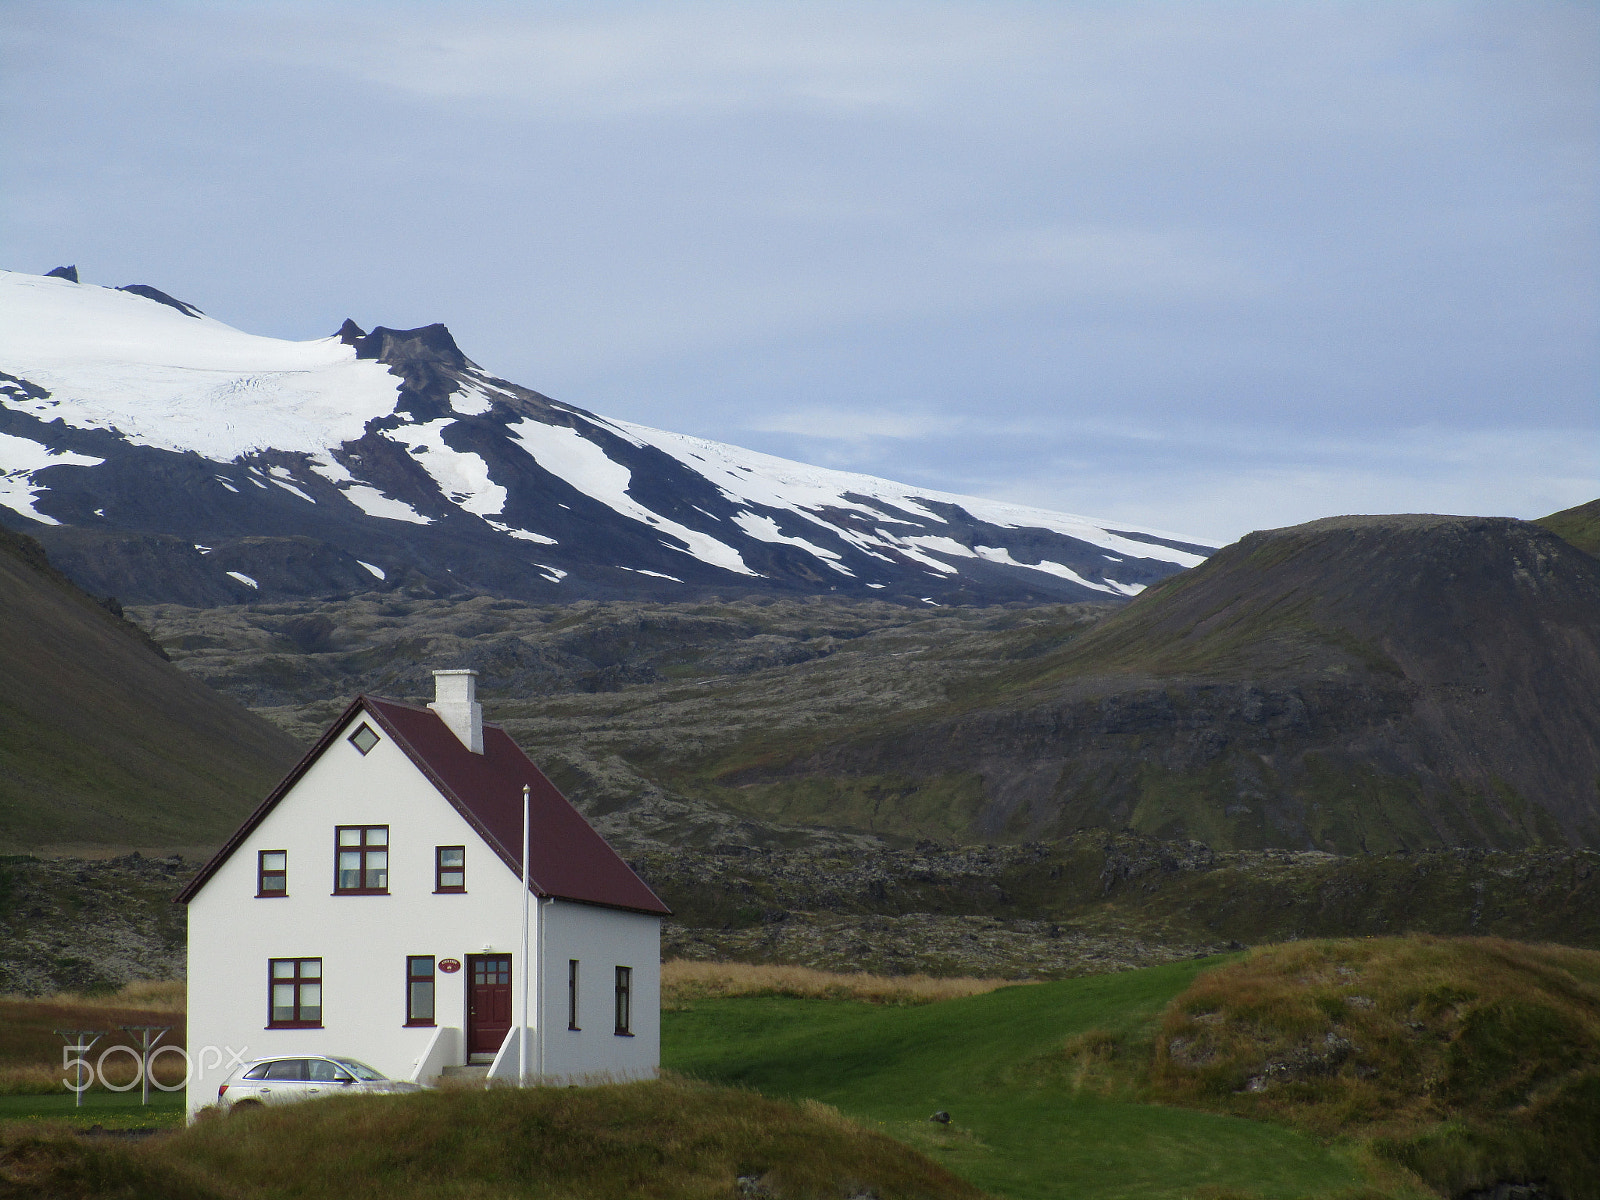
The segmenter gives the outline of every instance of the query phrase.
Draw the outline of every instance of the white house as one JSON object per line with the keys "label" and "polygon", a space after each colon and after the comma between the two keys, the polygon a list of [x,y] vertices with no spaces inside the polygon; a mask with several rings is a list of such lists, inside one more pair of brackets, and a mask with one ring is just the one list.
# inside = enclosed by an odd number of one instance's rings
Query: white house
{"label": "white house", "polygon": [[[429,1083],[451,1065],[488,1064],[492,1077],[516,1080],[523,1056],[515,1029],[524,991],[523,913],[530,909],[528,1072],[545,1080],[651,1077],[659,1063],[659,934],[666,908],[500,727],[483,722],[472,671],[435,671],[436,701],[425,707],[359,696],[177,898],[188,905],[188,1046],[194,1070],[187,1096],[190,1115],[211,1101],[234,1059],[296,1053],[344,1055],[368,1062],[392,1078]],[[523,789],[531,811],[527,894],[522,889]]]}

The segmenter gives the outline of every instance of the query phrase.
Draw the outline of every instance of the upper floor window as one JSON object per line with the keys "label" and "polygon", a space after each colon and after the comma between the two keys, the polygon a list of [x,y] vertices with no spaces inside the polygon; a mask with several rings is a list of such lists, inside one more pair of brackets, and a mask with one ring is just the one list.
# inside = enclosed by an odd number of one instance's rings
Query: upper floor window
{"label": "upper floor window", "polygon": [[269,959],[269,1027],[320,1027],[322,1023],[322,960],[318,958]]}
{"label": "upper floor window", "polygon": [[436,892],[462,892],[466,891],[464,863],[465,848],[461,846],[438,846],[436,850]]}
{"label": "upper floor window", "polygon": [[286,868],[287,852],[283,850],[263,850],[258,853],[258,898],[287,896],[287,872]]}
{"label": "upper floor window", "polygon": [[580,1031],[580,1026],[578,1022],[579,988],[579,959],[569,959],[568,990],[569,1030]]}
{"label": "upper floor window", "polygon": [[367,724],[363,723],[347,738],[364,757],[380,740],[379,736]]}
{"label": "upper floor window", "polygon": [[632,1036],[631,1026],[632,972],[631,967],[618,965],[615,969],[615,1033],[620,1036]]}
{"label": "upper floor window", "polygon": [[387,826],[337,826],[336,894],[382,894],[388,891],[388,858],[389,830]]}

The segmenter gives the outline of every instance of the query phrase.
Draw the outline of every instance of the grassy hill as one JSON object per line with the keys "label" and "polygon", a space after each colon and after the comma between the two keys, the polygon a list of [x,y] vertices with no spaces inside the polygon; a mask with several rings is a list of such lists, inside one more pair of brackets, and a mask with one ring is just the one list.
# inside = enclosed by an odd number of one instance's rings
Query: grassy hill
{"label": "grassy hill", "polygon": [[1536,522],[1591,556],[1600,556],[1600,498],[1541,518]]}
{"label": "grassy hill", "polygon": [[[1600,1196],[1600,1163],[1592,1134],[1600,1120],[1600,954],[1482,939],[1406,938],[1289,943],[1239,955],[1115,975],[1017,987],[911,1008],[774,995],[693,1001],[666,1015],[666,1059],[675,1068],[779,1096],[821,1099],[904,1138],[986,1189],[1010,1197],[1177,1197],[1453,1196],[1505,1182],[1548,1181],[1567,1200]],[[950,1125],[927,1120],[942,1109]]]}
{"label": "grassy hill", "polygon": [[[1149,1098],[1281,1123],[1320,1135],[1359,1140],[1378,1161],[1409,1169],[1449,1196],[1507,1181],[1543,1180],[1567,1200],[1589,1200],[1600,1192],[1600,954],[1556,946],[1536,946],[1494,939],[1413,938],[1305,943],[1267,948],[1201,977],[1166,1009],[1149,1058],[1126,1073],[1145,1082]],[[1078,1067],[1100,1068],[1120,1052],[1134,1060],[1146,1054],[1112,1038],[1068,1050]]]}
{"label": "grassy hill", "polygon": [[572,1200],[722,1200],[740,1196],[770,1200],[832,1200],[868,1196],[885,1200],[981,1200],[977,1189],[901,1143],[845,1119],[835,1110],[814,1102],[795,1106],[746,1092],[684,1083],[644,1083],[587,1088],[435,1092],[407,1096],[337,1098],[206,1122],[138,1146],[12,1128],[0,1133],[0,1200],[95,1200],[112,1195],[122,1200],[404,1200],[560,1197]]}
{"label": "grassy hill", "polygon": [[128,847],[193,850],[218,844],[299,756],[299,747],[289,736],[173,667],[141,632],[53,571],[32,539],[0,530],[0,851]]}

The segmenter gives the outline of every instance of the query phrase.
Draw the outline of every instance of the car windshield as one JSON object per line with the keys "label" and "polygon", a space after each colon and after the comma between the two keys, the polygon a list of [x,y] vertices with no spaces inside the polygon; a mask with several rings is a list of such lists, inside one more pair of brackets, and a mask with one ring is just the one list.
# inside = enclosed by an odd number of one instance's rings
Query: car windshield
{"label": "car windshield", "polygon": [[332,1060],[338,1063],[361,1081],[381,1081],[387,1079],[384,1075],[367,1065],[356,1060],[340,1058]]}

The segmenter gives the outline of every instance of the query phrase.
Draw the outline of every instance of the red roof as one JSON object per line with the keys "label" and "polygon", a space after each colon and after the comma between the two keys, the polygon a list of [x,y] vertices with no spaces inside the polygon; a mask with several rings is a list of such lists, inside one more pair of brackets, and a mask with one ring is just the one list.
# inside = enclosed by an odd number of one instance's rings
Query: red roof
{"label": "red roof", "polygon": [[498,724],[483,724],[483,754],[472,753],[436,713],[425,707],[359,695],[306,755],[175,899],[188,902],[317,760],[359,710],[365,709],[516,875],[521,875],[522,788],[530,787],[530,889],[537,895],[659,915],[671,913]]}

